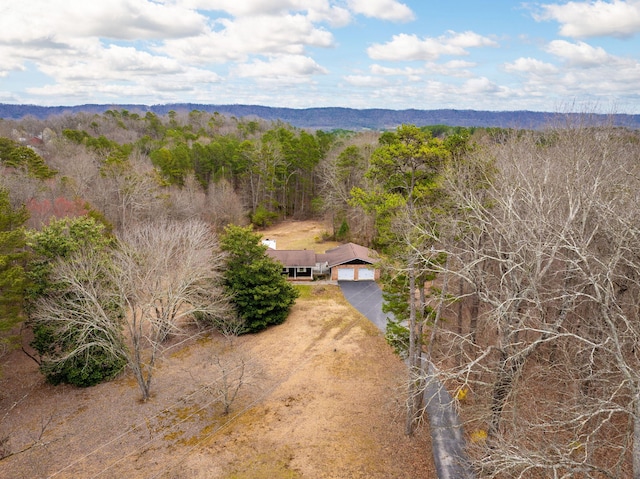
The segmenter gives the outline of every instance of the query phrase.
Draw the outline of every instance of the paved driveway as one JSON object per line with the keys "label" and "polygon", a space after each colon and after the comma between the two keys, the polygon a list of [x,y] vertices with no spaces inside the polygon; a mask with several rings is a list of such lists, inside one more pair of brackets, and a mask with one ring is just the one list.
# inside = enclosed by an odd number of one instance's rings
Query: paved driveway
{"label": "paved driveway", "polygon": [[384,333],[386,329],[386,320],[387,316],[391,316],[391,313],[382,313],[382,292],[378,285],[375,281],[340,281],[338,282],[343,294],[349,303],[378,327]]}
{"label": "paved driveway", "polygon": [[[439,479],[471,479],[475,477],[468,464],[468,460],[465,452],[465,441],[462,428],[452,398],[439,380],[435,369],[432,364],[425,365],[428,372],[424,396],[427,413],[429,419],[434,459]],[[338,283],[347,301],[385,333],[387,314],[382,312],[382,293],[377,283],[373,281],[339,281]]]}

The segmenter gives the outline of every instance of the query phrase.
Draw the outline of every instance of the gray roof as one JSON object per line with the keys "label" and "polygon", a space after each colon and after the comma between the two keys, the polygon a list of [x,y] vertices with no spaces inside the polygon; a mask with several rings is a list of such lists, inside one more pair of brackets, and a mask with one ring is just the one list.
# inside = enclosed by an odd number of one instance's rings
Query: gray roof
{"label": "gray roof", "polygon": [[325,255],[327,259],[328,265],[330,267],[356,260],[360,260],[372,264],[379,260],[376,252],[366,247],[352,243],[347,243],[326,251]]}
{"label": "gray roof", "polygon": [[348,243],[329,250],[322,254],[317,254],[313,251],[309,250],[283,250],[267,249],[267,255],[280,262],[286,267],[314,267],[318,263],[326,263],[331,267],[357,260],[372,264],[378,261],[378,256],[375,251],[360,245],[352,243]]}
{"label": "gray roof", "polygon": [[272,258],[282,263],[286,267],[315,267],[316,263],[316,253],[311,250],[280,250],[268,249],[266,253]]}

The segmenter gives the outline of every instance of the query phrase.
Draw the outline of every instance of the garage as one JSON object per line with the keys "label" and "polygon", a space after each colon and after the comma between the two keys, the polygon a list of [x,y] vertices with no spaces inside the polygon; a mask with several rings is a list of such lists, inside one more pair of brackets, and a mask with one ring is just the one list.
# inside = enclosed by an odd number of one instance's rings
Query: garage
{"label": "garage", "polygon": [[376,281],[379,277],[379,270],[376,270],[374,263],[379,260],[377,253],[370,249],[353,243],[348,243],[326,251],[324,255],[318,255],[319,262],[325,262],[330,270],[330,278],[334,281]]}
{"label": "garage", "polygon": [[338,268],[338,280],[341,281],[354,281],[355,279],[355,270],[352,268]]}
{"label": "garage", "polygon": [[368,280],[374,280],[375,278],[375,270],[371,268],[359,268],[358,271],[358,279],[359,281]]}

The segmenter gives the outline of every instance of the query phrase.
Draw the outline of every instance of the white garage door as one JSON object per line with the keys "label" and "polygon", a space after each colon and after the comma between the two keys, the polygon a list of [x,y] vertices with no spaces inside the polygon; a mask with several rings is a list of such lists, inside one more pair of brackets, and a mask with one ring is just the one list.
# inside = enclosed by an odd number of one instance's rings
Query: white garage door
{"label": "white garage door", "polygon": [[374,280],[375,278],[374,273],[375,275],[375,270],[370,268],[360,268],[358,271],[358,280]]}
{"label": "white garage door", "polygon": [[338,280],[348,280],[353,281],[355,277],[354,273],[354,269],[350,268],[338,268]]}

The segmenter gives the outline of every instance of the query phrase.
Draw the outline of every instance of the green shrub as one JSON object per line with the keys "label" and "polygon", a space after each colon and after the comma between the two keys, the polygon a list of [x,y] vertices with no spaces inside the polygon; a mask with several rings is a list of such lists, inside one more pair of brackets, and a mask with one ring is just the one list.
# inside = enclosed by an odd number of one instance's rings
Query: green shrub
{"label": "green shrub", "polygon": [[406,359],[408,357],[409,347],[409,329],[401,324],[401,321],[393,320],[388,317],[386,326],[385,337],[386,341],[393,349],[395,353],[399,355],[402,359]]}
{"label": "green shrub", "polygon": [[40,370],[45,376],[48,382],[55,385],[65,383],[81,387],[89,387],[112,379],[122,371],[127,363],[126,358],[118,356],[114,356],[111,352],[99,347],[91,347],[87,349],[85,354],[72,356],[64,361],[50,361],[45,359],[41,361]]}
{"label": "green shrub", "polygon": [[251,217],[251,223],[256,226],[261,227],[266,227],[271,225],[277,218],[277,214],[268,210],[262,205],[257,207],[255,213]]}

